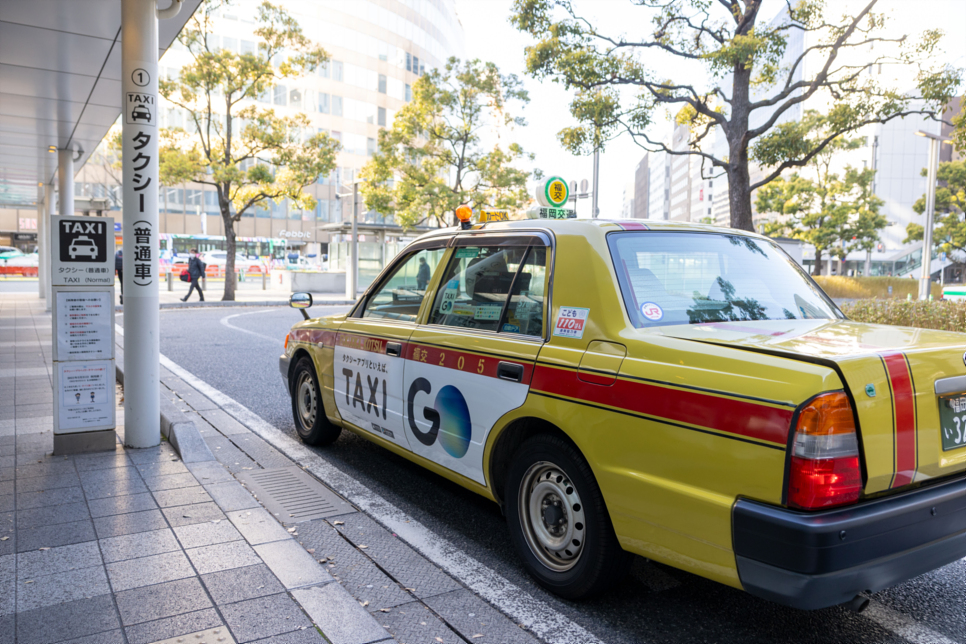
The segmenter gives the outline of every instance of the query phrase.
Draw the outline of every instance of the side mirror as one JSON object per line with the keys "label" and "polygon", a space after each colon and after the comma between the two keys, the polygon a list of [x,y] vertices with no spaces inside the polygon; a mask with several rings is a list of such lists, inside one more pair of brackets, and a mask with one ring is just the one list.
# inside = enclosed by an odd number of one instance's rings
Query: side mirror
{"label": "side mirror", "polygon": [[313,299],[311,293],[302,292],[292,293],[289,300],[290,307],[300,310],[306,320],[311,318],[305,310],[313,305]]}

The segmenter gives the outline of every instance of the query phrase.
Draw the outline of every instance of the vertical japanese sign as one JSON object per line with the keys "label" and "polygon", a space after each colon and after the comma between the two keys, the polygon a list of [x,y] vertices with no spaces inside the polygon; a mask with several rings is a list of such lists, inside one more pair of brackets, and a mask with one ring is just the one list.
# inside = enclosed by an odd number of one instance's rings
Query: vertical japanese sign
{"label": "vertical japanese sign", "polygon": [[121,61],[122,143],[124,303],[125,368],[124,375],[124,443],[131,447],[150,447],[160,443],[159,372],[159,260],[158,201],[159,173],[158,142],[158,41],[157,2],[153,0],[120,0],[122,33]]}

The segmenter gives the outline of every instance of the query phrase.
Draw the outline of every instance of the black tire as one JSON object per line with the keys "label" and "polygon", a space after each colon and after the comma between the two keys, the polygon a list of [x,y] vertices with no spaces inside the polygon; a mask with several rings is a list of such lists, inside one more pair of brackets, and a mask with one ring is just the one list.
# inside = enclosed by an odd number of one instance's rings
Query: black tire
{"label": "black tire", "polygon": [[631,555],[622,549],[616,537],[600,490],[589,466],[576,447],[564,438],[543,433],[526,440],[516,452],[510,465],[504,496],[511,540],[529,572],[543,588],[567,599],[580,599],[602,592],[620,580],[630,568]]}
{"label": "black tire", "polygon": [[341,433],[342,428],[330,422],[324,412],[318,378],[312,359],[303,356],[296,364],[289,379],[293,416],[297,433],[304,443],[314,446],[326,446],[336,441]]}

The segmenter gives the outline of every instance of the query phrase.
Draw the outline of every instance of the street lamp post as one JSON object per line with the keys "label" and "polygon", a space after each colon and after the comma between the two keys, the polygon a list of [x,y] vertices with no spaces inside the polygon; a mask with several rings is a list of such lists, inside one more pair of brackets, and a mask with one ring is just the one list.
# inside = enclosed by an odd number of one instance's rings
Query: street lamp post
{"label": "street lamp post", "polygon": [[930,146],[927,173],[927,186],[925,210],[926,218],[924,229],[922,256],[922,272],[919,287],[919,300],[927,300],[931,290],[931,268],[935,198],[939,156],[939,147],[944,138],[938,135],[922,131],[917,131],[916,135],[928,138]]}

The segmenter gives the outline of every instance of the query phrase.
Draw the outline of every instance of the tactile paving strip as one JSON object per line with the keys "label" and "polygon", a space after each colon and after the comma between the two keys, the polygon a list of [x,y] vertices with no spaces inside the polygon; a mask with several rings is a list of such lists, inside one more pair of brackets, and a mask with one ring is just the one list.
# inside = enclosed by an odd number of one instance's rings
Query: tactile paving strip
{"label": "tactile paving strip", "polygon": [[266,469],[240,473],[236,477],[250,489],[264,506],[284,524],[298,523],[357,511],[350,504],[299,468],[293,467]]}
{"label": "tactile paving strip", "polygon": [[152,643],[153,644],[236,644],[236,641],[229,632],[227,627],[220,627],[174,637]]}

